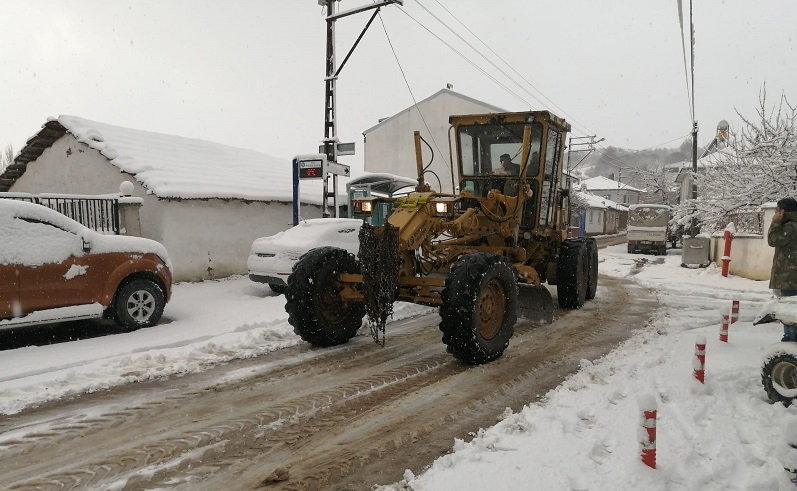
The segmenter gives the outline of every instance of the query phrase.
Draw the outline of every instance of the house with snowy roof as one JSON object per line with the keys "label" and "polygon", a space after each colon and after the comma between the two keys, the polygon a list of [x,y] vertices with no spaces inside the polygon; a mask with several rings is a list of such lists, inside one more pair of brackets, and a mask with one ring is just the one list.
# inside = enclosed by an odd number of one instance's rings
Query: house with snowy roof
{"label": "house with snowy roof", "polygon": [[364,171],[379,173],[389,173],[401,176],[416,177],[417,173],[414,132],[418,131],[431,148],[422,146],[424,164],[431,162],[428,170],[434,173],[425,179],[434,190],[446,193],[453,193],[456,185],[456,170],[452,172],[449,148],[449,116],[454,115],[506,112],[506,110],[447,89],[442,89],[425,99],[389,117],[380,120],[378,124],[364,131]]}
{"label": "house with snowy roof", "polygon": [[[253,239],[274,234],[290,227],[293,221],[292,207],[293,197],[291,160],[211,142],[120,127],[71,116],[61,116],[47,121],[0,176],[0,190],[23,193],[58,193],[84,195],[103,195],[117,192],[124,181],[133,182],[132,196],[140,198],[140,234],[164,244],[174,265],[174,281],[193,281],[246,273],[246,262]],[[323,193],[321,181],[302,181],[300,188],[302,218],[320,217]]]}
{"label": "house with snowy roof", "polygon": [[604,197],[593,194],[587,191],[582,183],[572,188],[570,227],[571,226],[570,236],[582,236],[609,235],[616,234],[626,228],[628,207],[617,203]]}
{"label": "house with snowy roof", "polygon": [[603,176],[599,176],[583,180],[582,183],[589,192],[622,205],[629,206],[633,204],[639,204],[641,195],[646,191],[631,186],[627,183],[623,183]]}

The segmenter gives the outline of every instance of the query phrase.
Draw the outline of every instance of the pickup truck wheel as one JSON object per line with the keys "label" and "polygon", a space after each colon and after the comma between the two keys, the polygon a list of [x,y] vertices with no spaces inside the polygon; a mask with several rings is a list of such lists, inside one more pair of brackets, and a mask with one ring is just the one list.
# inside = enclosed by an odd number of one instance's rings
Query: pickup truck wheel
{"label": "pickup truck wheel", "polygon": [[467,364],[483,364],[499,358],[507,347],[512,336],[517,318],[518,288],[513,267],[504,257],[484,252],[478,252],[465,255],[453,265],[442,294],[442,304],[440,308],[441,323],[439,328],[443,333],[443,341],[447,346],[447,350],[460,361]]}
{"label": "pickup truck wheel", "polygon": [[360,274],[360,269],[353,255],[346,250],[334,247],[320,247],[309,251],[294,265],[285,294],[286,302],[285,309],[289,316],[288,321],[294,328],[294,332],[304,340],[315,346],[327,347],[345,343],[356,334],[362,325],[362,320],[365,315],[365,302],[343,302],[339,296],[342,288],[337,279],[340,273]]}
{"label": "pickup truck wheel", "polygon": [[137,278],[122,285],[117,292],[114,305],[115,311],[115,322],[125,331],[132,331],[137,329],[156,325],[162,316],[165,306],[165,296],[159,286],[151,280]]}

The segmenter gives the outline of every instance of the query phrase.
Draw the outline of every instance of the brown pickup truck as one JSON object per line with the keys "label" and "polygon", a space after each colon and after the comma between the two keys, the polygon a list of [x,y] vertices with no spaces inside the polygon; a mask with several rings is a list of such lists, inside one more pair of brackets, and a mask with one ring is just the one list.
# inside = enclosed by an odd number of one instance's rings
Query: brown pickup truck
{"label": "brown pickup truck", "polygon": [[165,248],[158,242],[143,238],[100,234],[53,210],[37,204],[0,198],[0,329],[89,318],[113,318],[124,332],[157,324],[170,297],[172,280],[171,265]]}

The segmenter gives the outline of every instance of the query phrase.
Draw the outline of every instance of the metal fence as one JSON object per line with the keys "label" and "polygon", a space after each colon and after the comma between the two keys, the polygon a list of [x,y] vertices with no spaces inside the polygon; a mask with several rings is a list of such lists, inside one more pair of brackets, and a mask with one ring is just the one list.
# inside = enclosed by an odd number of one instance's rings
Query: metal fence
{"label": "metal fence", "polygon": [[34,195],[22,193],[0,193],[0,198],[11,199],[36,203],[47,207],[69,217],[87,227],[100,233],[120,235],[120,225],[118,197],[97,197],[66,195],[56,195],[52,194]]}
{"label": "metal fence", "polygon": [[733,222],[735,227],[736,233],[743,233],[763,235],[763,211],[757,210],[752,211],[742,211],[730,214],[727,217],[727,222]]}

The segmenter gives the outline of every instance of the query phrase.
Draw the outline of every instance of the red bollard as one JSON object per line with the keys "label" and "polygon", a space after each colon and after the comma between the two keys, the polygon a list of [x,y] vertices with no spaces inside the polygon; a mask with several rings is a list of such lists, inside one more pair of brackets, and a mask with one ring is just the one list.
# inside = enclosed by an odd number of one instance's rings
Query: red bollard
{"label": "red bollard", "polygon": [[695,358],[693,362],[694,374],[695,378],[701,383],[704,383],[705,361],[705,354],[706,340],[704,336],[702,336],[696,341],[695,350]]}
{"label": "red bollard", "polygon": [[719,336],[719,341],[728,343],[728,334],[729,318],[729,314],[722,314],[722,321],[721,328]]}
{"label": "red bollard", "polygon": [[739,300],[733,300],[732,303],[731,316],[730,320],[731,324],[732,324],[738,321],[739,315],[739,310],[740,304]]}
{"label": "red bollard", "polygon": [[723,257],[721,258],[722,262],[722,277],[728,277],[729,264],[731,260],[730,255],[731,251],[732,235],[729,230],[724,230],[724,244],[725,244]]}
{"label": "red bollard", "polygon": [[642,447],[641,452],[641,458],[643,463],[654,469],[656,468],[656,430],[657,404],[654,398],[649,395],[639,400],[640,409],[642,409],[642,422],[641,443]]}

